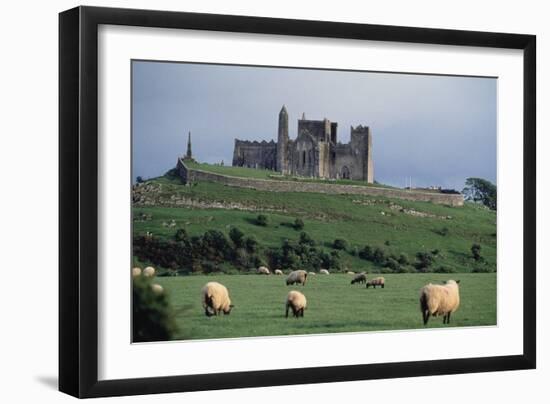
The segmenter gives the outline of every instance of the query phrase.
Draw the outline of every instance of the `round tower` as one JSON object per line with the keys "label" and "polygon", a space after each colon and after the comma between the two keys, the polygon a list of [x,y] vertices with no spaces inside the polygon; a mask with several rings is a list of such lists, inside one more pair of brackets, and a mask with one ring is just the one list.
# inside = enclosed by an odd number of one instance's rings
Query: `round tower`
{"label": "round tower", "polygon": [[288,167],[287,152],[289,135],[288,132],[288,114],[284,104],[279,114],[278,134],[277,151],[277,171],[283,174],[288,174]]}

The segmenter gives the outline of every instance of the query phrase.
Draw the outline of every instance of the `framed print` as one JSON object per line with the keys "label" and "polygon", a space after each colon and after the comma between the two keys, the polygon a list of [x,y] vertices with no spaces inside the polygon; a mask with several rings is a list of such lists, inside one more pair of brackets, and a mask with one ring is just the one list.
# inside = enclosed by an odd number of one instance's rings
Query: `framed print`
{"label": "framed print", "polygon": [[535,191],[535,36],[525,35],[174,12],[79,7],[60,13],[60,262],[59,389],[78,398],[478,372],[534,368],[536,364]]}

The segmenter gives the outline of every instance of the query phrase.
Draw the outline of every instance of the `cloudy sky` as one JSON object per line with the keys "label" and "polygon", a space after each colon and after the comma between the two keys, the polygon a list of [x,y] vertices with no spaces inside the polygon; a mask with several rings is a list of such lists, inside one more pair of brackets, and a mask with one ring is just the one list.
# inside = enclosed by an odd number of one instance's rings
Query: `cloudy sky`
{"label": "cloudy sky", "polygon": [[297,120],[304,112],[308,119],[327,119],[338,123],[338,137],[341,142],[349,142],[351,125],[361,124],[370,126],[373,134],[373,158],[375,166],[375,181],[403,187],[407,178],[412,177],[413,186],[437,185],[461,190],[467,177],[482,177],[496,183],[496,102],[497,80],[493,78],[479,78],[275,68],[134,61],[132,65],[133,149],[133,175],[146,178],[161,175],[175,165],[177,157],[185,153],[188,130],[192,133],[193,155],[201,162],[224,162],[231,165],[234,139],[276,140],[279,111],[284,103],[288,109],[290,138],[296,138]]}

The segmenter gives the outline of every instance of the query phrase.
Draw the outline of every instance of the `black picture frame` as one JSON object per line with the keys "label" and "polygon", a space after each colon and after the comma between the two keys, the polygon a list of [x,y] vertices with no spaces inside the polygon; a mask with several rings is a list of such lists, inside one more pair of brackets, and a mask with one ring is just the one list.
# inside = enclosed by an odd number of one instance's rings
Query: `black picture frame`
{"label": "black picture frame", "polygon": [[[59,15],[59,322],[59,390],[80,398],[283,385],[495,371],[536,368],[536,216],[536,37],[532,35],[463,31],[301,20],[142,10],[87,7],[76,7]],[[523,351],[521,355],[390,363],[210,374],[204,374],[98,381],[98,149],[98,28],[100,24],[234,32],[431,44],[519,49],[523,51],[524,69],[523,86],[523,136],[524,144],[523,167],[524,182],[523,195],[524,207],[523,252]]]}

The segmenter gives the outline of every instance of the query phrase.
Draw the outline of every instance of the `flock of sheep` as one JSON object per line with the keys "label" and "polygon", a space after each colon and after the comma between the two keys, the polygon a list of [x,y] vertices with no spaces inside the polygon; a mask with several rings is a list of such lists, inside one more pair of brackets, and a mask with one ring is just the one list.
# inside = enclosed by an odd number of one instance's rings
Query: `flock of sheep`
{"label": "flock of sheep", "polygon": [[[436,317],[442,315],[444,324],[450,324],[450,315],[457,310],[460,304],[459,287],[459,281],[449,280],[443,284],[428,284],[421,288],[419,301],[423,324],[427,324],[430,316]],[[206,316],[229,315],[234,306],[231,302],[228,290],[222,283],[212,281],[205,284],[201,291],[201,302]],[[288,317],[290,309],[294,317],[303,317],[307,306],[307,299],[301,291],[291,290],[286,297],[285,308],[285,317]],[[350,284],[365,284],[366,288],[379,286],[384,289],[385,283],[384,277],[376,277],[369,280],[364,272],[357,274],[349,272],[347,273],[354,276]],[[286,286],[298,284],[304,286],[309,275],[315,275],[315,272],[307,272],[303,270],[296,270],[289,273],[286,278]],[[132,277],[140,276],[151,277],[155,276],[155,269],[147,266],[143,271],[136,266],[132,271]],[[258,267],[257,273],[263,275],[271,275],[270,271],[266,266]],[[158,284],[152,284],[151,288],[156,293],[163,294],[163,287]],[[284,275],[283,270],[275,269],[274,275]],[[329,275],[329,271],[325,269],[320,269],[319,274]]]}

